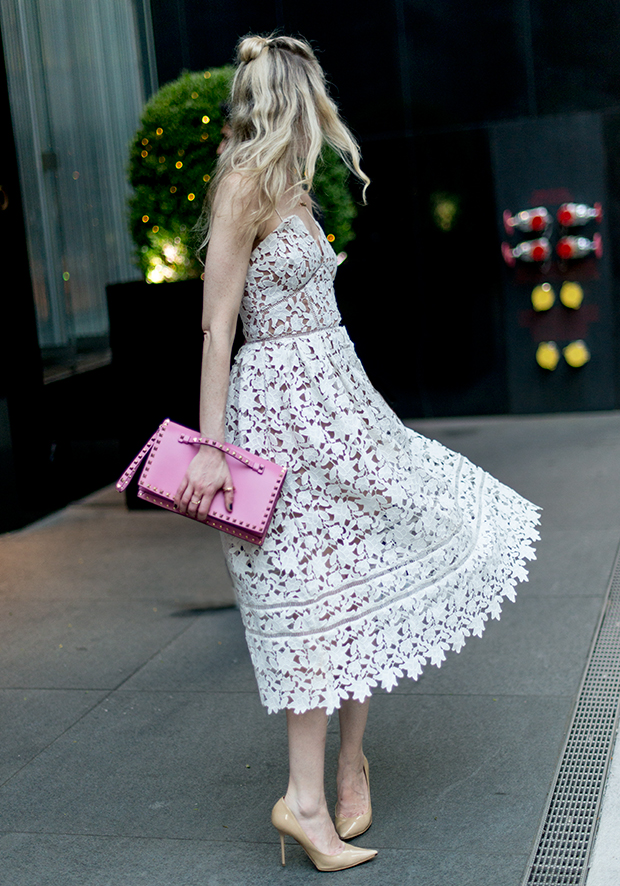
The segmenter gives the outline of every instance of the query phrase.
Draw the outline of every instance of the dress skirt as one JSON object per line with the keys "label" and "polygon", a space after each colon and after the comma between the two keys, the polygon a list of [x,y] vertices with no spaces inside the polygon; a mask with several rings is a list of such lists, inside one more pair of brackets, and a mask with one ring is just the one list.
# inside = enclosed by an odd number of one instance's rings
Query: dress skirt
{"label": "dress skirt", "polygon": [[403,676],[417,680],[426,664],[441,665],[449,649],[458,652],[470,635],[480,636],[489,617],[499,618],[503,599],[514,600],[516,583],[527,579],[526,563],[534,557],[539,509],[459,454],[405,427],[370,383],[344,327],[334,324],[313,330],[266,337],[242,347],[232,369],[227,410],[228,440],[288,467],[288,473],[263,548],[222,535],[227,562],[235,589],[262,702],[271,712],[287,707],[298,713],[317,707],[333,712],[348,697],[363,701],[378,685],[390,691]]}

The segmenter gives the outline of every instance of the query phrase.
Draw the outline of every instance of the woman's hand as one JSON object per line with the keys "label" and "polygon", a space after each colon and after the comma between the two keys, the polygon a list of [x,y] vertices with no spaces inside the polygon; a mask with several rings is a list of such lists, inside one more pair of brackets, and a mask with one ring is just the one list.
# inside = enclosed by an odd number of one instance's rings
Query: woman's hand
{"label": "woman's hand", "polygon": [[202,521],[206,520],[211,503],[215,495],[219,490],[223,488],[227,511],[232,511],[234,495],[232,479],[229,469],[222,452],[209,446],[203,446],[191,462],[175,496],[175,503],[179,512]]}

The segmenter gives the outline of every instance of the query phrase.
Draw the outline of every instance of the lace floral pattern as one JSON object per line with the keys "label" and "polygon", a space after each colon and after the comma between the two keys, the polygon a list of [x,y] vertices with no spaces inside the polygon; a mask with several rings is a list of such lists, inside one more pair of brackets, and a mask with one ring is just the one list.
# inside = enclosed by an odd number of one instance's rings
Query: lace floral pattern
{"label": "lace floral pattern", "polygon": [[427,661],[440,666],[448,649],[459,651],[468,636],[481,634],[489,617],[499,617],[503,597],[514,600],[516,582],[527,579],[526,560],[534,558],[538,509],[463,457],[405,427],[371,385],[340,322],[332,284],[337,261],[325,238],[315,242],[299,216],[290,216],[252,254],[241,312],[248,343],[240,350],[232,370],[227,411],[228,438],[243,447],[287,465],[289,469],[266,541],[261,548],[221,535],[239,603],[262,701],[271,712],[287,707],[299,712],[321,706],[332,712],[349,695],[362,701],[377,684],[391,690],[404,675],[417,679]]}

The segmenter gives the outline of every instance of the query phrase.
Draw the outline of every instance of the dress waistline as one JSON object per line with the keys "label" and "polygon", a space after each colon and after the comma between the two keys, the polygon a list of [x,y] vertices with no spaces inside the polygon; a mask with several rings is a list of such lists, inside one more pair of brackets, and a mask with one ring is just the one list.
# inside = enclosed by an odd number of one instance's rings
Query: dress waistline
{"label": "dress waistline", "polygon": [[309,336],[316,333],[344,328],[341,323],[330,326],[318,327],[312,330],[294,333],[286,333],[279,335],[266,336],[261,338],[246,339],[245,344],[252,344],[283,340]]}

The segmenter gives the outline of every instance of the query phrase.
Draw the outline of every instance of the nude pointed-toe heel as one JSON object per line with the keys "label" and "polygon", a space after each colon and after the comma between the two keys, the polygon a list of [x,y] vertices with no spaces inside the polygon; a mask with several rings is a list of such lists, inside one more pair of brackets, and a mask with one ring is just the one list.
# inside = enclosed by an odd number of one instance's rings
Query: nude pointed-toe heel
{"label": "nude pointed-toe heel", "polygon": [[369,797],[369,804],[367,812],[357,816],[351,817],[345,817],[336,813],[335,818],[335,824],[336,830],[341,839],[346,840],[351,839],[366,832],[372,823],[372,808],[370,799],[369,776],[369,766],[367,758],[364,755],[363,769],[368,787]]}
{"label": "nude pointed-toe heel", "polygon": [[285,865],[285,835],[289,835],[299,843],[315,866],[320,871],[336,871],[356,866],[372,859],[377,855],[377,851],[353,846],[346,846],[338,855],[330,855],[320,852],[304,832],[296,818],[287,805],[283,797],[275,805],[272,811],[272,823],[280,834],[282,864]]}

